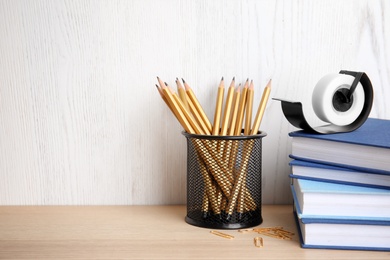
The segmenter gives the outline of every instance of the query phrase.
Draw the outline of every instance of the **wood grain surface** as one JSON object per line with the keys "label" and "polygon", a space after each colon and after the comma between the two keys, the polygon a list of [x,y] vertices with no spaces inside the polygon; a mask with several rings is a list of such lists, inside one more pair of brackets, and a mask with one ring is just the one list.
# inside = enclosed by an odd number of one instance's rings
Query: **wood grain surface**
{"label": "wood grain surface", "polygon": [[[235,237],[231,240],[210,234],[211,229],[197,227],[187,224],[184,220],[186,212],[186,206],[23,206],[0,206],[0,259],[112,259],[254,259],[316,259],[320,260],[337,259],[383,260],[389,258],[390,252],[313,249],[305,249],[301,248],[291,205],[265,205],[262,210],[263,223],[255,228],[282,226],[286,230],[294,233],[291,240],[283,240],[255,233],[240,233],[236,230],[219,230]],[[255,247],[253,239],[258,236],[262,236],[264,244],[261,248]]]}

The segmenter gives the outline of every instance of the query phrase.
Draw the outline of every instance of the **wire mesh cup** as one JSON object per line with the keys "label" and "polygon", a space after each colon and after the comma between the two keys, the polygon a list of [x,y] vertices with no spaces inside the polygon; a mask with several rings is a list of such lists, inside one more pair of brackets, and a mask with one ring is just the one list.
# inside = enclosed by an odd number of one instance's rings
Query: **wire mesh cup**
{"label": "wire mesh cup", "polygon": [[256,135],[242,136],[215,136],[190,134],[183,132],[187,140],[187,214],[185,220],[189,224],[201,227],[220,229],[234,229],[252,227],[262,223],[261,206],[262,193],[261,189],[262,147],[262,138],[266,136],[266,132],[260,132]]}

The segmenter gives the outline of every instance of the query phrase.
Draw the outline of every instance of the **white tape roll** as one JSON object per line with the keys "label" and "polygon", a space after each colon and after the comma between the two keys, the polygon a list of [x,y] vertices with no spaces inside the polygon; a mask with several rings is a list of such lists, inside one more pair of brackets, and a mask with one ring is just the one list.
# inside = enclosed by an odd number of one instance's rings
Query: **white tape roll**
{"label": "white tape roll", "polygon": [[341,126],[348,125],[355,121],[363,110],[365,96],[363,88],[360,82],[358,84],[352,96],[352,105],[345,111],[341,111],[335,107],[333,100],[335,93],[343,89],[350,89],[355,77],[344,74],[328,74],[319,80],[314,89],[312,97],[312,106],[317,116],[324,121],[332,124]]}

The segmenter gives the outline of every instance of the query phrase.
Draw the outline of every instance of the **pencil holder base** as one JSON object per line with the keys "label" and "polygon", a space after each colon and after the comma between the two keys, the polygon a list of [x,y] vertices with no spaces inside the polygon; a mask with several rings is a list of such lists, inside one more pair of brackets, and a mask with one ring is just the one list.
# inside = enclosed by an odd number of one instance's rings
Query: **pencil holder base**
{"label": "pencil holder base", "polygon": [[189,134],[183,131],[183,135],[187,138],[187,215],[184,220],[189,224],[200,227],[218,229],[238,229],[252,227],[262,223],[261,200],[262,195],[261,192],[262,139],[267,133],[261,132],[256,135],[246,136],[206,136]]}
{"label": "pencil holder base", "polygon": [[205,228],[218,229],[240,229],[253,227],[261,224],[263,220],[261,213],[261,207],[257,210],[243,213],[239,213],[235,212],[231,217],[226,213],[222,213],[219,215],[215,215],[212,213],[208,213],[197,211],[188,212],[186,218],[185,216],[185,221],[189,224],[196,226]]}

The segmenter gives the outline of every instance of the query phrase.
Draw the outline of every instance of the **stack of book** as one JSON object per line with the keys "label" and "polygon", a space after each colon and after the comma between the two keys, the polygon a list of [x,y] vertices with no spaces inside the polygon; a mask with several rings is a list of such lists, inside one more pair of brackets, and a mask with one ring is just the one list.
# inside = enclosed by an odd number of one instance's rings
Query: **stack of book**
{"label": "stack of book", "polygon": [[291,168],[292,190],[294,201],[294,210],[301,236],[302,247],[309,248],[355,249],[364,250],[381,250],[390,251],[390,120],[368,118],[366,122],[358,129],[352,132],[322,135],[298,131],[289,134],[292,138]]}

